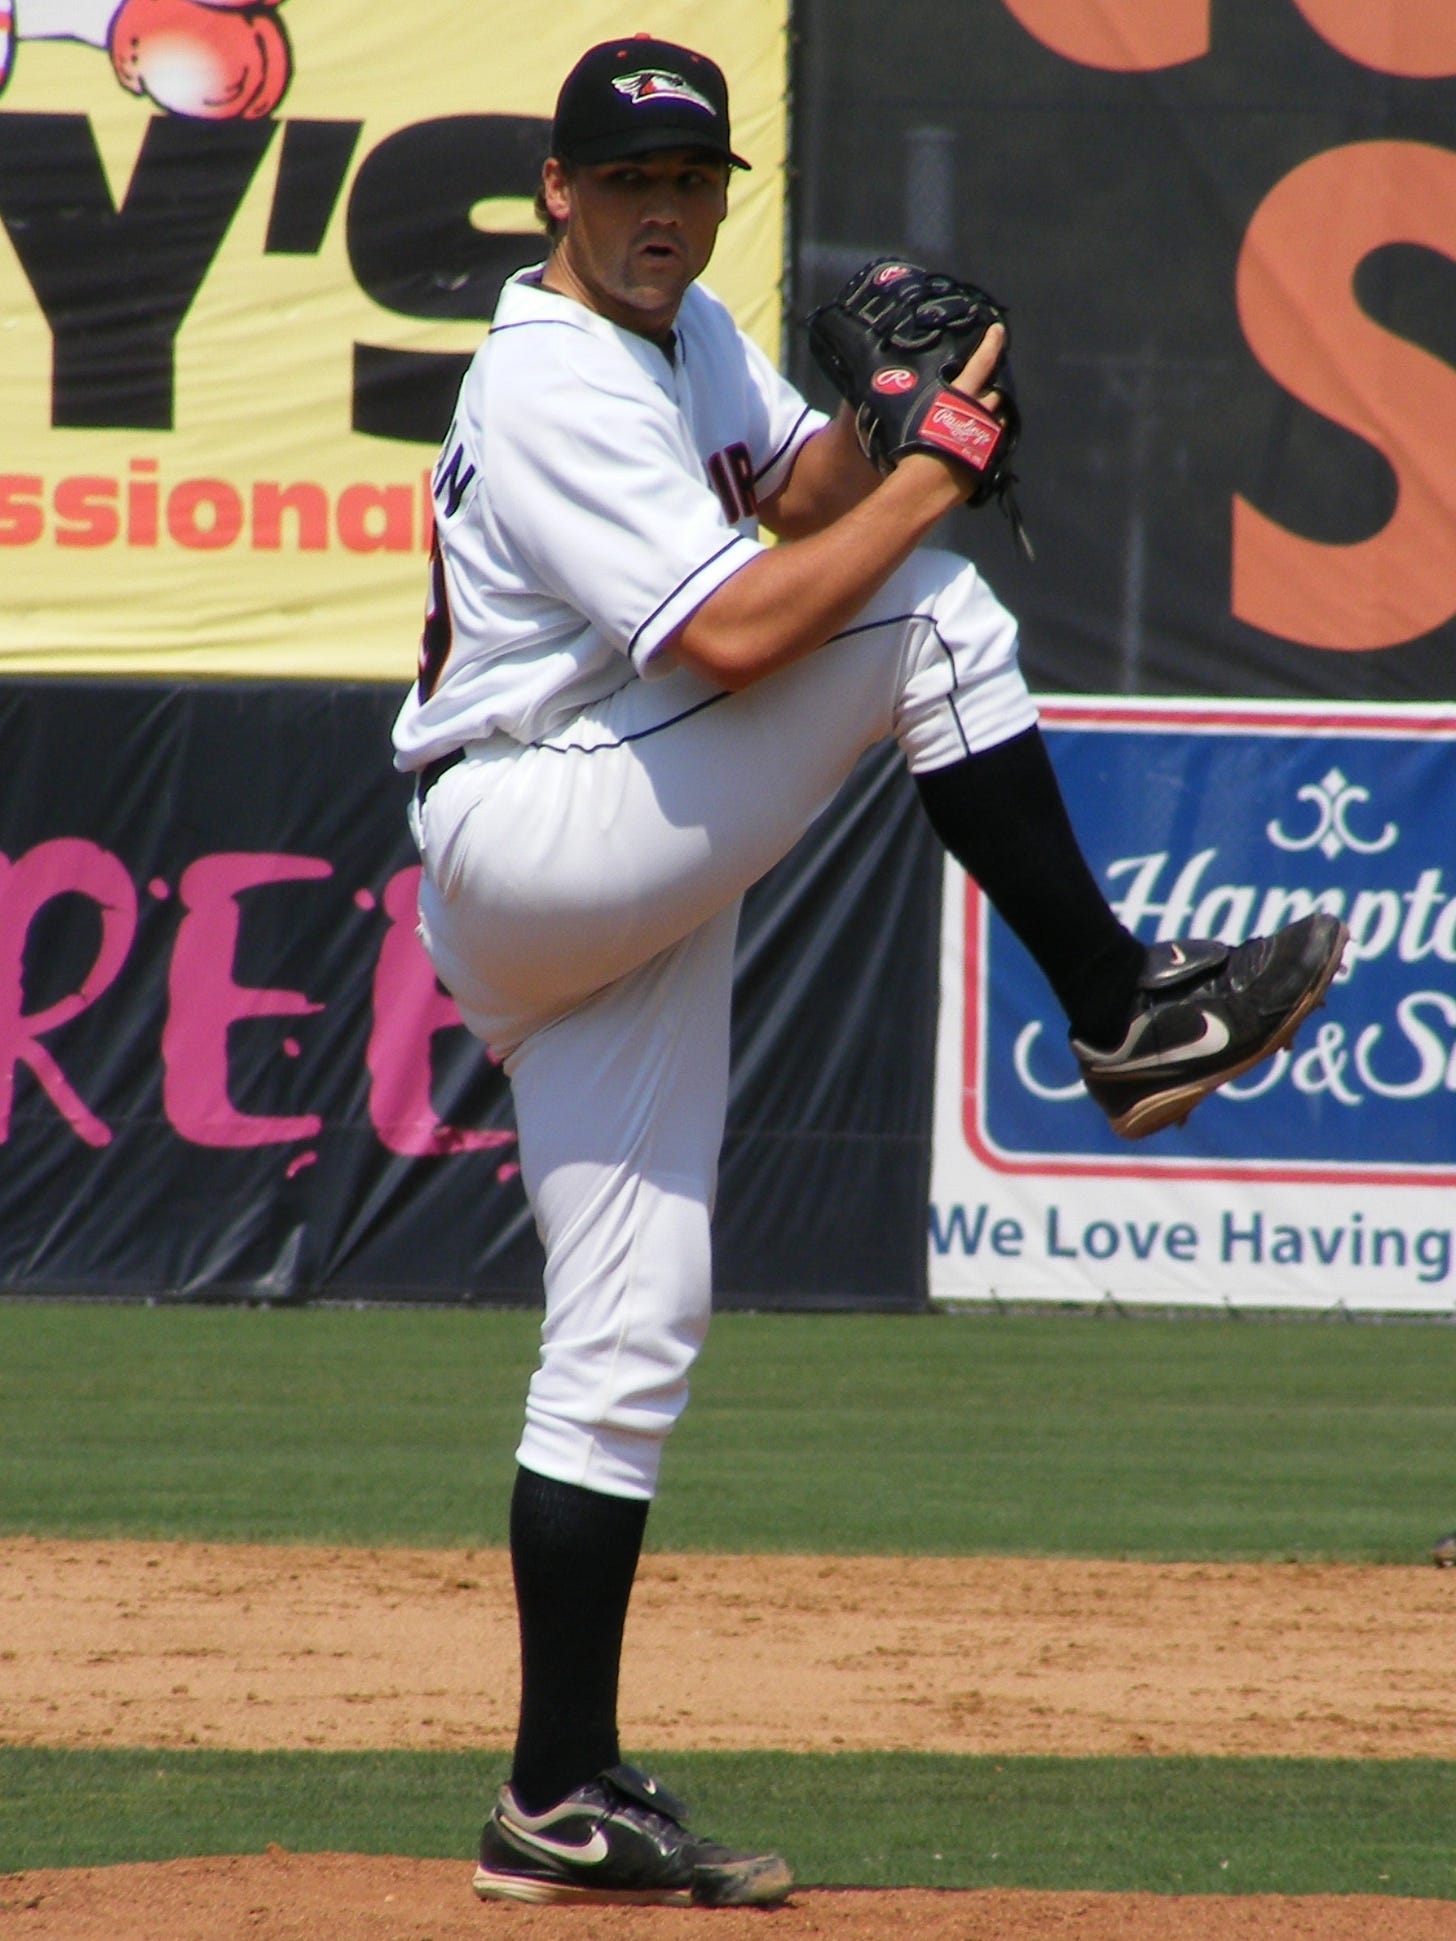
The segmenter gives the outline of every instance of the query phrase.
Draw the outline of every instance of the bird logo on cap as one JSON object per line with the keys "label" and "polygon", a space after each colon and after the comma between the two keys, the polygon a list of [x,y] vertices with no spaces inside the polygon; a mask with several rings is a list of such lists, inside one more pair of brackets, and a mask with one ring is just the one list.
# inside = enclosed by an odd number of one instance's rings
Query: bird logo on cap
{"label": "bird logo on cap", "polygon": [[663,69],[648,69],[612,78],[612,87],[634,104],[665,99],[683,101],[710,114],[714,112],[712,104],[706,97],[689,85],[682,76]]}

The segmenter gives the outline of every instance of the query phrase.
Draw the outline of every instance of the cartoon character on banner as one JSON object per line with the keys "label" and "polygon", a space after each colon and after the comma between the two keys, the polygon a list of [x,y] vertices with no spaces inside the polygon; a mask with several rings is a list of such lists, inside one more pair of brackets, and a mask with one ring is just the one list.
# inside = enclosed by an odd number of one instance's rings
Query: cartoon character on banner
{"label": "cartoon character on banner", "polygon": [[277,11],[280,0],[0,0],[0,93],[9,80],[20,41],[71,40],[106,50],[120,85],[171,114],[205,120],[255,119],[270,115],[279,105],[292,75],[291,48]]}

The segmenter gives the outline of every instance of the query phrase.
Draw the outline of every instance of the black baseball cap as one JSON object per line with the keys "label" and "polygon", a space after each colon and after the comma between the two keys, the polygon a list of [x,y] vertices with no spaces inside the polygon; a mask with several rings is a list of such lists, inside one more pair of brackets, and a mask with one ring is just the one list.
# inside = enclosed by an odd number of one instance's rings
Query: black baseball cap
{"label": "black baseball cap", "polygon": [[595,46],[580,59],[561,87],[552,128],[551,153],[562,161],[587,164],[604,162],[669,148],[690,147],[711,151],[741,170],[751,166],[731,149],[727,84],[719,67],[709,57],[644,33]]}

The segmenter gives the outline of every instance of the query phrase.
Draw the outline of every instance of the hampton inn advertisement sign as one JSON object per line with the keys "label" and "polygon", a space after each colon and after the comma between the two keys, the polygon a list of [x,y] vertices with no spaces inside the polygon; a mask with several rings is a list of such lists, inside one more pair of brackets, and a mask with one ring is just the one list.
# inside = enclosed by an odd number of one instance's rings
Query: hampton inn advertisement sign
{"label": "hampton inn advertisement sign", "polygon": [[962,876],[947,873],[929,1249],[932,1300],[1040,1299],[1438,1311],[1456,1307],[1456,709],[1307,708],[1278,704],[1077,701],[1044,708],[1048,740],[1089,859],[1124,922],[1144,941],[1195,934],[1239,942],[1317,908],[1344,915],[1352,940],[1325,1008],[1306,1024],[1295,1044],[1200,1106],[1185,1126],[1132,1145],[1115,1137],[1079,1082],[1059,1011],[1027,955]]}

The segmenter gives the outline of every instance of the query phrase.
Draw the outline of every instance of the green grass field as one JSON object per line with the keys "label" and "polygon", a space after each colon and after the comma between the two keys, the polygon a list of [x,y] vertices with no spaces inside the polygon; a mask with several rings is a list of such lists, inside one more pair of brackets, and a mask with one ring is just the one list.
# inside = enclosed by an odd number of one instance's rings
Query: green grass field
{"label": "green grass field", "polygon": [[[1123,1318],[1053,1313],[1027,1316],[719,1316],[695,1379],[693,1402],[670,1444],[650,1541],[660,1549],[1056,1554],[1157,1559],[1283,1558],[1416,1561],[1456,1518],[1456,1328],[1338,1322]],[[534,1313],[0,1305],[0,1530],[15,1533],[436,1545],[500,1543],[522,1403],[540,1324]]]}
{"label": "green grass field", "polygon": [[[651,1758],[653,1770],[691,1802],[697,1824],[728,1841],[782,1847],[803,1885],[1048,1888],[1179,1893],[1369,1893],[1456,1899],[1456,1862],[1449,1835],[1456,1809],[1456,1767],[1439,1761],[973,1758],[904,1754],[678,1754]],[[497,1756],[415,1753],[352,1754],[16,1751],[0,1753],[0,1871],[262,1850],[272,1841],[293,1851],[388,1853],[469,1860],[484,1808],[501,1779]]]}
{"label": "green grass field", "polygon": [[[1456,1331],[1447,1326],[1053,1314],[974,1316],[720,1316],[649,1527],[653,1548],[1054,1554],[1165,1559],[1293,1558],[1415,1563],[1456,1519]],[[501,1543],[522,1392],[534,1357],[537,1316],[517,1313],[158,1308],[0,1303],[0,1530],[12,1534],[441,1545]],[[1456,1899],[1456,1761],[926,1759],[907,1755],[662,1755],[634,1748],[689,1796],[715,1834],[780,1841],[805,1879],[839,1883],[1140,1888],[1162,1891],[1406,1893]],[[500,1762],[458,1755],[106,1754],[0,1750],[0,1870],[283,1846],[466,1855]]]}

